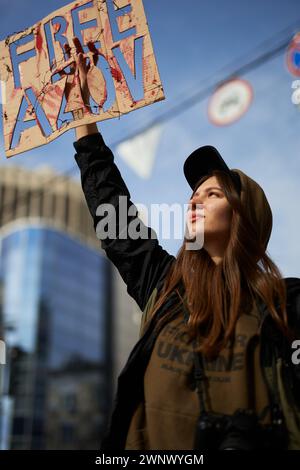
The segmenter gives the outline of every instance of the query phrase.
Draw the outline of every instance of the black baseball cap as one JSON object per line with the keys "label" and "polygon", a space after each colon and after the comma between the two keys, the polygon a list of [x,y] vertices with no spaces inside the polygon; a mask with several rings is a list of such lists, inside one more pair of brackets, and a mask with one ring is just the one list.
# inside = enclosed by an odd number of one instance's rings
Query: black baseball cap
{"label": "black baseball cap", "polygon": [[211,170],[220,170],[226,173],[231,177],[236,188],[239,194],[241,193],[241,181],[240,177],[238,173],[232,170],[230,170],[218,151],[215,147],[207,145],[199,148],[194,151],[186,160],[184,164],[184,174],[189,184],[193,191],[196,189],[196,185],[202,176],[208,175]]}

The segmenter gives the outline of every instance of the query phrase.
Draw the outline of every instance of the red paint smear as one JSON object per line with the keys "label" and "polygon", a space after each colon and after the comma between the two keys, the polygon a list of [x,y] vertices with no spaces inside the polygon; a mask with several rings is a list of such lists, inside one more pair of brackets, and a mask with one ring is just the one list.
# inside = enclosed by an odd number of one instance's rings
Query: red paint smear
{"label": "red paint smear", "polygon": [[147,58],[143,58],[142,60],[143,68],[143,72],[144,80],[147,84],[149,81],[149,67]]}
{"label": "red paint smear", "polygon": [[40,27],[39,25],[37,29],[36,40],[36,46],[38,51],[41,52],[43,48],[43,40],[42,36],[40,32]]}
{"label": "red paint smear", "polygon": [[115,78],[117,82],[121,82],[122,80],[122,75],[120,71],[116,69],[111,67],[111,69],[110,67],[111,73],[113,77],[114,78]]}
{"label": "red paint smear", "polygon": [[56,121],[58,116],[57,113],[55,114],[48,114],[47,117],[50,121],[51,120]]}
{"label": "red paint smear", "polygon": [[17,87],[19,88],[15,88],[12,90],[11,97],[12,101],[14,99],[18,91],[22,89],[23,88]]}
{"label": "red paint smear", "polygon": [[54,85],[56,86],[50,88],[47,93],[45,98],[43,99],[43,103],[49,107],[53,109],[56,109],[58,105],[58,101],[60,103],[62,95],[63,95],[63,91],[58,85]]}
{"label": "red paint smear", "polygon": [[77,81],[76,79],[70,84],[69,85],[69,90],[71,91],[77,87]]}
{"label": "red paint smear", "polygon": [[53,26],[54,33],[55,33],[59,32],[61,25],[59,23],[55,23]]}
{"label": "red paint smear", "polygon": [[133,47],[131,47],[131,38],[126,39],[128,40],[124,40],[124,45],[123,49],[124,53],[124,57],[129,67],[133,74],[135,73],[135,69],[134,52],[134,44],[133,42]]}
{"label": "red paint smear", "polygon": [[61,89],[57,84],[55,87],[55,93],[61,97],[63,94],[63,89]]}
{"label": "red paint smear", "polygon": [[109,18],[105,20],[104,29],[104,36],[105,44],[110,44],[111,34]]}
{"label": "red paint smear", "polygon": [[[48,98],[49,99],[44,99],[43,101],[43,105],[48,107],[52,109],[57,109],[57,103],[52,101]],[[52,99],[54,98],[52,97],[51,97]]]}

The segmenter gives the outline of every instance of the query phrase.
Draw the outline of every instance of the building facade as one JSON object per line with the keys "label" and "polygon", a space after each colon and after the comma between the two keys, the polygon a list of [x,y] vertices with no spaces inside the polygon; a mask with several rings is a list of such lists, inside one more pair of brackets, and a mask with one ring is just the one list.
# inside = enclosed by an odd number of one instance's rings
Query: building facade
{"label": "building facade", "polygon": [[7,362],[2,383],[2,399],[0,428],[2,448],[17,449],[97,449],[109,417],[116,378],[136,339],[139,326],[137,307],[129,298],[119,275],[102,253],[79,183],[70,179],[60,177],[48,169],[33,172],[16,167],[0,169],[0,283],[1,289],[0,320],[7,349]]}

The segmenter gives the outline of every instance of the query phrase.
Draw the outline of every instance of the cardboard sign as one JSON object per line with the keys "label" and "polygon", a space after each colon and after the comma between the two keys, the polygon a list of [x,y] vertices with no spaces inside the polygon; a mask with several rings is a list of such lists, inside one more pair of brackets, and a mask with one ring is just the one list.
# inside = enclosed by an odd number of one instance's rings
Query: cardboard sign
{"label": "cardboard sign", "polygon": [[[112,118],[164,99],[164,95],[154,55],[150,36],[143,7],[142,0],[80,0],[60,9],[32,27],[20,33],[11,36],[0,43],[0,72],[3,102],[3,126],[6,157],[9,157],[50,142],[69,129],[85,124]],[[87,78],[90,95],[89,109],[84,106],[78,74],[73,72],[75,48],[72,41],[75,36],[79,38],[84,50],[85,57],[89,58],[91,65]],[[93,42],[99,54],[97,66],[93,65],[92,54],[87,46],[88,42]],[[72,47],[71,58],[67,56],[64,47],[67,43]]]}

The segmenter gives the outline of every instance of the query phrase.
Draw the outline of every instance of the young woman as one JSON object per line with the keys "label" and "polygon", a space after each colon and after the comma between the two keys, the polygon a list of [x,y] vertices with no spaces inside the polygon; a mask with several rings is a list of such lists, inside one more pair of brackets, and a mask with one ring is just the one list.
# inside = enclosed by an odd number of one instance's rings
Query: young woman
{"label": "young woman", "polygon": [[[230,170],[216,149],[208,145],[196,150],[185,161],[184,174],[192,190],[188,211],[187,232],[177,256],[173,257],[161,247],[153,231],[144,225],[130,199],[130,194],[114,162],[114,158],[94,124],[76,128],[75,157],[80,169],[84,194],[96,228],[100,227],[102,218],[98,208],[105,204],[113,204],[119,221],[120,196],[125,197],[131,210],[121,227],[117,221],[116,231],[123,237],[105,237],[97,230],[106,254],[118,269],[127,286],[128,293],[133,297],[143,312],[140,337],[119,377],[117,395],[109,429],[101,449],[167,449],[254,449],[267,448],[300,449],[300,370],[292,362],[292,340],[300,334],[300,281],[297,277],[284,279],[266,251],[272,228],[272,213],[264,192],[258,184],[240,170]],[[86,76],[88,69],[80,43],[75,39],[76,52],[75,56],[84,102],[89,103]],[[133,221],[147,237],[132,239],[128,228]],[[191,242],[198,241],[204,238],[198,249],[190,249]]]}

